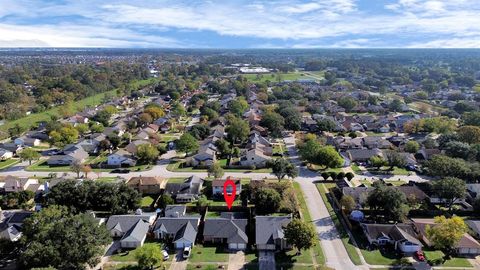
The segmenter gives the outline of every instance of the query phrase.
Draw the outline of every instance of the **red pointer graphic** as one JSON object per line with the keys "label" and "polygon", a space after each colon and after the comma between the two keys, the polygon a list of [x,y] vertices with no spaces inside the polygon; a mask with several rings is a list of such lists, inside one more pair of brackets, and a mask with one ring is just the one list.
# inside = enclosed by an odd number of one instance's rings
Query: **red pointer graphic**
{"label": "red pointer graphic", "polygon": [[[224,198],[228,208],[230,210],[235,199],[236,195],[236,187],[235,183],[231,180],[227,178],[227,179],[224,184],[223,191]],[[231,186],[231,188],[227,188],[230,186]]]}

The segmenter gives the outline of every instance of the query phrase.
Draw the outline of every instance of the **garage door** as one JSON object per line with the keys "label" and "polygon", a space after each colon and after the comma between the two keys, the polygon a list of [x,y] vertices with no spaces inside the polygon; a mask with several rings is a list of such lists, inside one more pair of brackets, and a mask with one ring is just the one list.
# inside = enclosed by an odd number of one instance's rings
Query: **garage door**
{"label": "garage door", "polygon": [[233,249],[236,250],[237,248],[237,244],[235,243],[230,243],[229,245],[229,249]]}
{"label": "garage door", "polygon": [[246,244],[238,244],[238,249],[242,249],[240,250],[246,249]]}

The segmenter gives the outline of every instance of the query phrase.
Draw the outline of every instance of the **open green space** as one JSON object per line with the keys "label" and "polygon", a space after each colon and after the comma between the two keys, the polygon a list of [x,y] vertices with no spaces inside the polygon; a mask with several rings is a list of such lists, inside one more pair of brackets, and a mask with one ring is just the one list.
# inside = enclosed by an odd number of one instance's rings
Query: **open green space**
{"label": "open green space", "polygon": [[[0,126],[0,131],[7,132],[9,128],[14,126],[17,124],[24,128],[28,130],[38,122],[45,121],[49,121],[51,115],[59,116],[59,107],[54,107],[54,108],[38,113],[34,113],[19,119],[11,121],[7,121],[4,125]],[[112,89],[112,90],[94,95],[74,102],[75,106],[74,110],[77,112],[82,110],[87,107],[91,107],[96,106],[102,103],[105,96],[108,95],[115,95],[117,90],[118,89]],[[150,79],[134,81],[129,84],[129,87],[137,89],[144,86],[148,85],[158,80],[154,78],[150,78]]]}
{"label": "open green space", "polygon": [[1,160],[0,163],[0,170],[8,168],[20,162],[20,160],[18,159],[9,159],[5,160]]}

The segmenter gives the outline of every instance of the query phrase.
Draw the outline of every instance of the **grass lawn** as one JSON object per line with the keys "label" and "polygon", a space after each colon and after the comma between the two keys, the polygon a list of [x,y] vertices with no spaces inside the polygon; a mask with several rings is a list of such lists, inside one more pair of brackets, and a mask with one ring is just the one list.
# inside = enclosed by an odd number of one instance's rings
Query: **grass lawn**
{"label": "grass lawn", "polygon": [[141,203],[141,207],[150,207],[154,200],[151,196],[145,196],[143,197],[142,198]]}
{"label": "grass lawn", "polygon": [[168,178],[168,183],[182,183],[184,182],[186,178],[178,177],[174,177],[176,178]]}
{"label": "grass lawn", "polygon": [[[293,182],[293,186],[300,206],[300,210],[302,214],[303,219],[308,222],[313,222],[309,211],[308,210],[306,202],[302,191],[301,190],[299,183],[295,182]],[[321,265],[325,263],[325,259],[323,251],[318,240],[317,240],[314,247],[312,247],[310,251],[312,252],[314,256],[317,263]],[[302,252],[307,254],[307,251]],[[310,257],[311,253],[308,252]]]}
{"label": "grass lawn", "polygon": [[222,269],[226,269],[228,265],[224,264],[213,264],[215,263],[209,264],[204,264],[198,265],[189,263],[186,268],[188,270],[211,270]]}
{"label": "grass lawn", "polygon": [[[49,121],[51,115],[59,115],[59,107],[57,107],[38,113],[34,113],[19,119],[11,121],[7,121],[4,125],[0,126],[0,131],[7,132],[9,128],[14,126],[17,124],[23,127],[28,130],[38,122],[45,121]],[[109,91],[91,96],[84,99],[79,100],[74,103],[76,105],[74,110],[77,112],[82,110],[86,107],[90,107],[98,105],[102,103],[105,96],[106,95],[116,94],[117,88]],[[158,79],[153,78],[149,79],[135,81],[129,84],[131,88],[137,88],[145,86],[152,83]]]}
{"label": "grass lawn", "polygon": [[390,170],[390,167],[381,167],[379,171],[375,168],[370,167],[369,169],[368,169],[370,173],[375,174],[379,174],[386,175],[384,174],[395,175],[408,175],[412,172],[407,171],[405,168],[402,168],[394,167],[393,170]]}
{"label": "grass lawn", "polygon": [[279,81],[289,80],[310,79],[316,79],[309,75],[302,72],[290,72],[288,73],[277,73],[255,74],[242,74],[241,76],[245,77],[248,81],[255,82],[267,82],[265,81],[277,82],[279,78],[281,80]]}
{"label": "grass lawn", "polygon": [[325,170],[324,167],[316,164],[309,164],[308,168],[311,170],[316,171],[320,173],[325,172],[323,171],[330,172],[337,172],[335,173],[343,172],[343,169],[341,168],[329,168]]}
{"label": "grass lawn", "polygon": [[327,185],[323,184],[317,184],[316,186],[328,210],[338,232],[350,258],[355,265],[360,265],[361,263],[360,257],[356,251],[355,247],[351,241],[343,225],[340,221],[340,217],[338,215],[334,210],[327,197],[327,193],[324,189],[336,184]]}
{"label": "grass lawn", "polygon": [[312,264],[312,259],[311,254],[308,250],[304,250],[300,255],[296,255],[297,251],[296,249],[292,249],[292,250],[284,252],[279,252],[275,254],[275,260],[277,264],[290,264],[297,263]]}
{"label": "grass lawn", "polygon": [[228,260],[229,256],[227,251],[222,247],[214,247],[198,245],[195,245],[192,250],[189,260],[189,262],[193,263],[198,262],[228,262]]}
{"label": "grass lawn", "polygon": [[122,178],[114,177],[102,177],[95,179],[95,181],[100,182],[114,183],[122,180]]}
{"label": "grass lawn", "polygon": [[355,174],[362,174],[363,172],[359,167],[357,164],[353,163],[351,166],[351,167]]}
{"label": "grass lawn", "polygon": [[18,159],[6,159],[8,160],[4,160],[0,161],[0,170],[5,169],[14,165],[20,162],[20,160]]}
{"label": "grass lawn", "polygon": [[401,180],[395,181],[391,181],[385,180],[385,183],[389,184],[387,183],[389,183],[395,186],[399,186],[407,184],[407,182]]}
{"label": "grass lawn", "polygon": [[[120,262],[134,262],[138,261],[135,258],[135,251],[136,249],[132,250],[128,250],[124,252],[122,252],[118,254],[112,255],[110,258],[111,261]],[[150,245],[155,246],[159,246],[161,250],[163,248],[163,244],[159,242],[148,242],[150,243],[145,243],[144,246]],[[174,256],[170,256],[171,261],[173,259],[172,257]]]}
{"label": "grass lawn", "polygon": [[[443,264],[439,264],[439,266],[448,267],[472,267],[472,266],[468,260],[469,259],[458,257],[452,257],[449,259],[444,261]],[[424,247],[423,251],[427,260],[430,261],[434,261],[438,260],[442,261],[445,255],[442,251],[438,250],[432,250]]]}
{"label": "grass lawn", "polygon": [[284,154],[286,150],[285,144],[274,144],[272,148],[272,153],[275,154]]}

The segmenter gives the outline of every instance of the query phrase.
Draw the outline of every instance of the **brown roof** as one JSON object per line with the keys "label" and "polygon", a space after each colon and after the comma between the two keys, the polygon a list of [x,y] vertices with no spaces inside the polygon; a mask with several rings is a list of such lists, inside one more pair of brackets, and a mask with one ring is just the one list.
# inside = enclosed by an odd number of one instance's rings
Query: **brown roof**
{"label": "brown roof", "polygon": [[[471,248],[480,249],[480,243],[469,234],[465,233],[458,243],[455,248]],[[435,226],[434,219],[412,219],[412,220],[417,228],[420,232],[420,233],[426,237],[426,232],[425,232],[427,225],[431,226]]]}
{"label": "brown roof", "polygon": [[158,176],[154,177],[145,177],[139,176],[141,177],[133,177],[128,180],[127,185],[131,186],[134,185],[159,185],[163,187],[165,186],[166,182],[167,181],[163,178]]}

